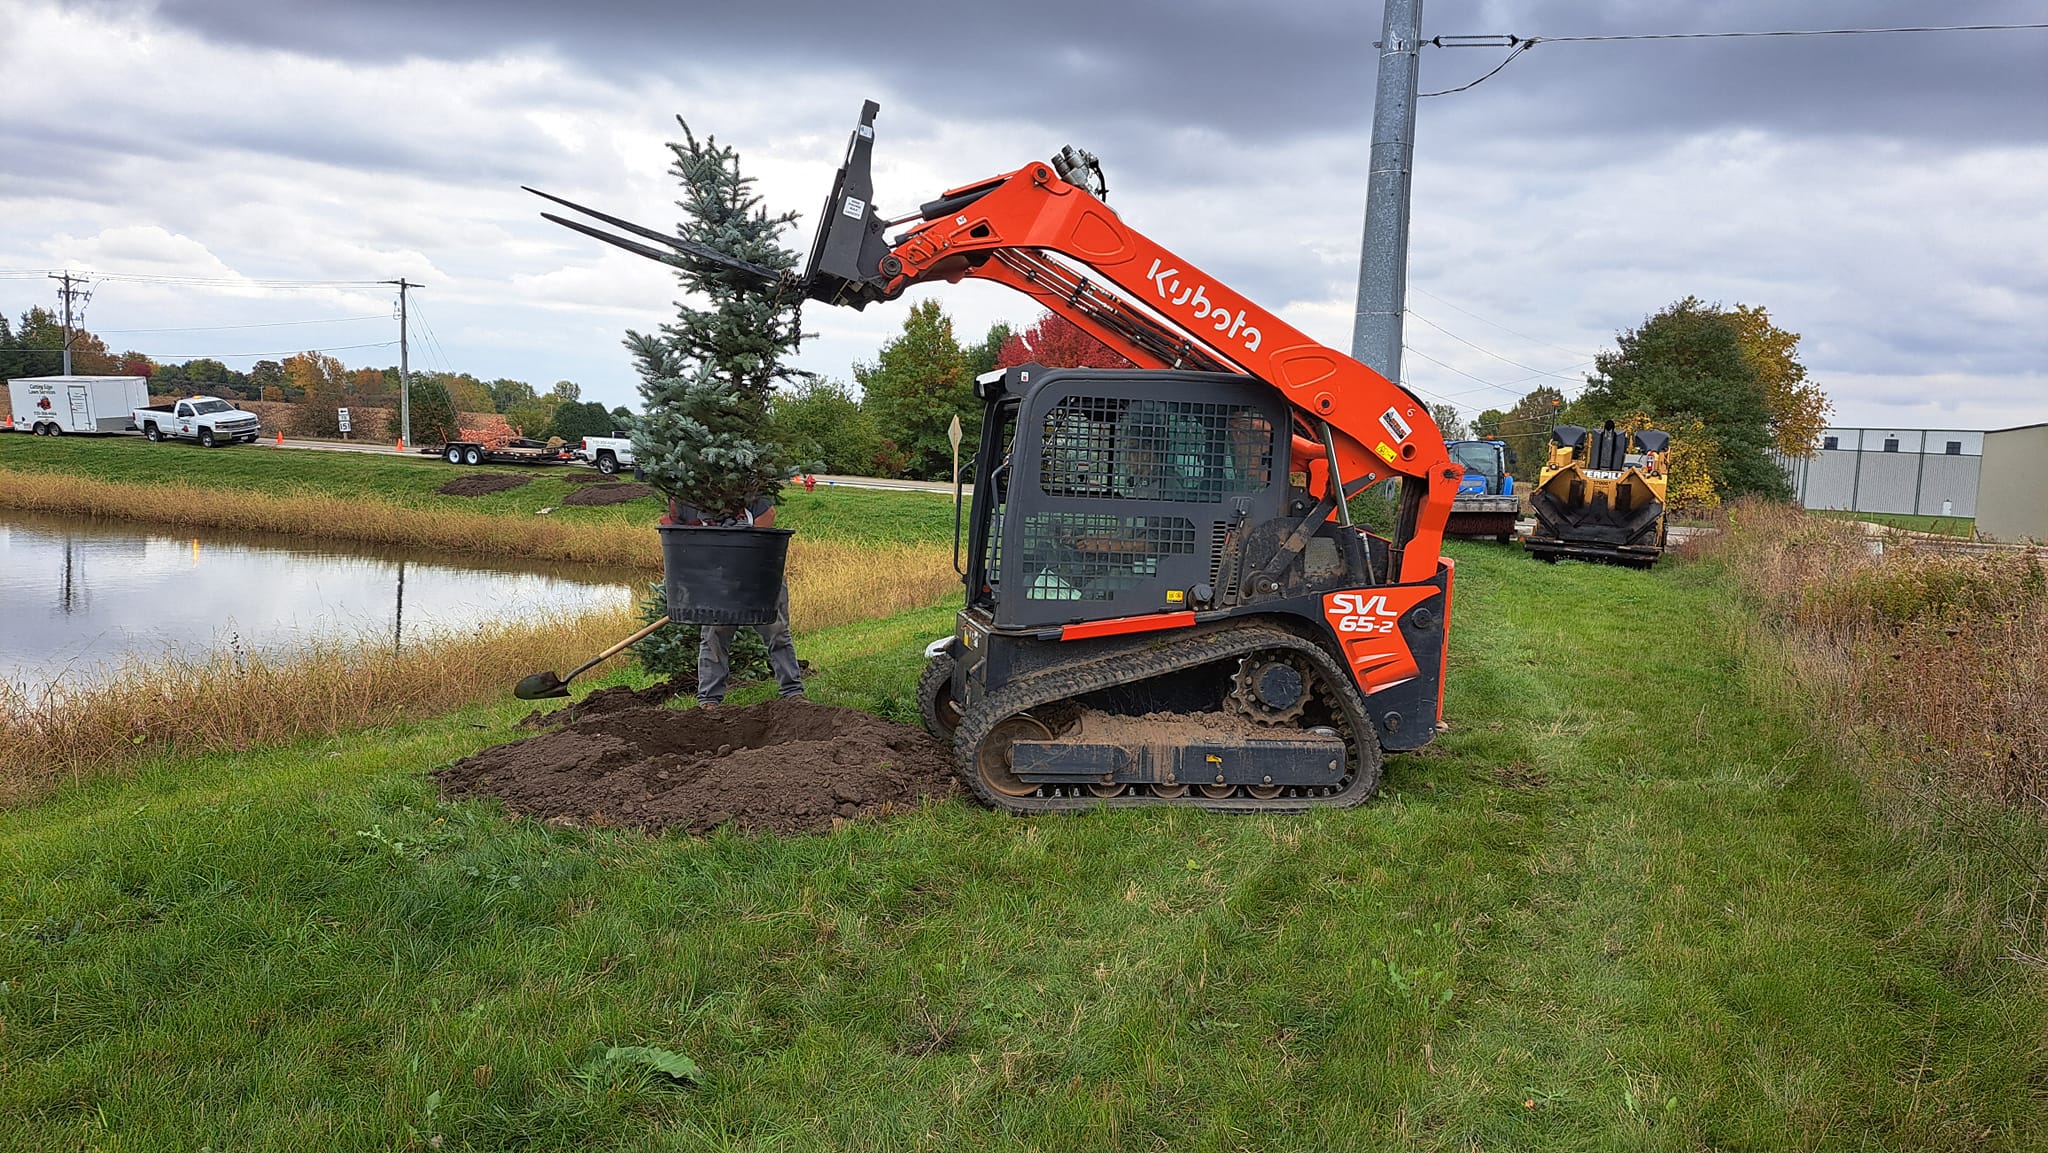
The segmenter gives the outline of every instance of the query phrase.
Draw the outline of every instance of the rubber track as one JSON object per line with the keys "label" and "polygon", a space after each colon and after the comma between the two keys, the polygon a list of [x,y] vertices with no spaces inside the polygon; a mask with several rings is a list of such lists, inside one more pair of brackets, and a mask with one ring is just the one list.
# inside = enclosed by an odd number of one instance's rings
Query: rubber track
{"label": "rubber track", "polygon": [[941,694],[950,692],[956,662],[951,655],[943,653],[928,660],[918,682],[917,691],[920,714],[927,730],[942,742],[953,739],[954,733],[946,728],[938,713],[938,699]]}
{"label": "rubber track", "polygon": [[[1006,685],[967,710],[955,735],[956,770],[981,801],[990,807],[1020,815],[1091,810],[1098,807],[1189,807],[1226,812],[1301,812],[1323,807],[1346,808],[1361,804],[1375,794],[1384,768],[1377,735],[1345,670],[1317,645],[1293,633],[1249,623],[1194,638],[1175,638],[1077,665],[1048,670]],[[1110,799],[1086,795],[1010,797],[986,789],[976,766],[976,754],[995,725],[1014,715],[1111,686],[1141,682],[1165,674],[1263,650],[1282,649],[1305,654],[1328,686],[1334,687],[1350,727],[1349,737],[1358,750],[1350,785],[1341,792],[1317,797],[1250,797],[1209,798],[1192,786],[1184,797],[1171,798],[1131,792]]]}

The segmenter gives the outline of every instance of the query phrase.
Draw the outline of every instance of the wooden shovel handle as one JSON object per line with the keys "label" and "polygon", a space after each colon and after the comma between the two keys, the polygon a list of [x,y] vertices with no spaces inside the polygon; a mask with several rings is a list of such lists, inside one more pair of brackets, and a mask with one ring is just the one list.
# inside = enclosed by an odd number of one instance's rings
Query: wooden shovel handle
{"label": "wooden shovel handle", "polygon": [[577,676],[616,655],[632,645],[644,639],[660,628],[670,623],[670,617],[664,616],[603,651],[589,661],[573,670],[563,681],[573,680]]}

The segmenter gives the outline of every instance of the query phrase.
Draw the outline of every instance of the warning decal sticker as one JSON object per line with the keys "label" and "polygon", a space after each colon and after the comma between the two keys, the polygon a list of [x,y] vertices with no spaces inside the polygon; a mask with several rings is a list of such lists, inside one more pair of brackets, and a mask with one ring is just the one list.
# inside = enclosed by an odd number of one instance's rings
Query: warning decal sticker
{"label": "warning decal sticker", "polygon": [[1407,440],[1411,434],[1411,429],[1394,408],[1389,408],[1379,418],[1382,425],[1387,431],[1392,439],[1397,443]]}

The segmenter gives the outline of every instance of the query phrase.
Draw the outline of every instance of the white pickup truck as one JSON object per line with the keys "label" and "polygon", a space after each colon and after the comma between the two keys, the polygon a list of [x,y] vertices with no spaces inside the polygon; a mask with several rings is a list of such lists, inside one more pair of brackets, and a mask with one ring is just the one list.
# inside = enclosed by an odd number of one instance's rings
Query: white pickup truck
{"label": "white pickup truck", "polygon": [[631,437],[612,436],[608,437],[584,437],[575,452],[577,457],[596,466],[601,473],[611,475],[634,466]]}
{"label": "white pickup truck", "polygon": [[193,440],[206,447],[239,442],[253,442],[260,434],[260,419],[254,414],[237,408],[228,402],[214,398],[196,396],[178,400],[171,404],[137,407],[132,413],[134,426],[143,432],[150,441],[157,442],[170,438]]}

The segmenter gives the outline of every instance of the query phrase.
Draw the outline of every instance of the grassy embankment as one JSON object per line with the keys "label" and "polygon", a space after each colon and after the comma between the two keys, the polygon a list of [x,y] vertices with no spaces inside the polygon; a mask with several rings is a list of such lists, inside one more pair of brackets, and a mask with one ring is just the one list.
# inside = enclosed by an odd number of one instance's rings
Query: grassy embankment
{"label": "grassy embankment", "polygon": [[[525,487],[475,499],[435,493],[449,479],[478,473],[426,459],[245,447],[210,450],[134,440],[99,441],[0,436],[0,507],[131,521],[158,529],[235,528],[313,539],[429,547],[463,553],[612,565],[637,583],[659,571],[652,497],[614,506],[564,506],[562,498],[575,490],[558,470],[528,470]],[[523,674],[549,668],[566,671],[638,626],[624,614],[600,613],[578,618],[515,624],[398,653],[337,645],[292,660],[230,655],[128,672],[105,684],[52,697],[0,691],[0,803],[173,748],[189,752],[237,748],[382,724],[499,696]],[[950,562],[951,505],[928,494],[832,489],[788,494],[781,523],[797,529],[789,565],[793,619],[799,629],[825,628],[930,605],[959,587]]]}
{"label": "grassy embankment", "polygon": [[1901,514],[1845,511],[1839,510],[1812,510],[1812,515],[1852,521],[1858,521],[1901,530],[1967,538],[1974,536],[1974,518],[1925,514]]}
{"label": "grassy embankment", "polygon": [[[1823,696],[1855,748],[1911,769],[1906,792],[1973,797],[2048,817],[2048,589],[2048,575],[2037,556],[2015,552],[1954,557],[1893,541],[1880,556],[1873,554],[1863,533],[1842,521],[1759,504],[1730,510],[1737,529],[1701,550],[1721,563],[1777,632],[1799,677]],[[2042,846],[2035,867],[2039,891],[2029,936],[2048,947],[2048,846]]]}
{"label": "grassy embankment", "polygon": [[[249,529],[311,538],[421,547],[658,571],[661,562],[652,524],[662,509],[651,495],[616,505],[581,506],[564,503],[581,485],[568,483],[582,469],[451,466],[435,458],[246,446],[209,450],[181,444],[153,444],[137,439],[38,438],[0,434],[0,507],[133,520],[165,528]],[[830,488],[810,493],[786,488],[779,513],[783,526],[799,529],[792,553],[800,569],[811,551],[818,565],[857,563],[845,551],[814,550],[835,543],[868,546],[858,564],[886,567],[898,552],[924,567],[950,567],[952,508],[944,496]],[[522,487],[476,497],[442,495],[437,488],[460,477],[499,473],[529,478]]]}
{"label": "grassy embankment", "polygon": [[[441,802],[424,770],[513,735],[511,703],[285,749],[168,759],[0,817],[0,1106],[19,1145],[121,1148],[1305,1148],[1554,1149],[2033,1148],[2048,1125],[2039,974],[2008,958],[1986,907],[2003,894],[1992,865],[1893,833],[1872,811],[1862,768],[1840,756],[1817,698],[1775,669],[1723,568],[1670,564],[1650,573],[1530,560],[1478,544],[1453,547],[1461,562],[1447,734],[1427,754],[1392,758],[1384,797],[1362,810],[1286,818],[1129,811],[1020,822],[954,802],[816,837],[685,839],[507,822],[491,804]],[[808,636],[817,698],[907,718],[920,643],[949,622],[942,607]],[[703,1067],[701,1084],[678,1087],[602,1060],[606,1046],[636,1043],[686,1052]]]}

